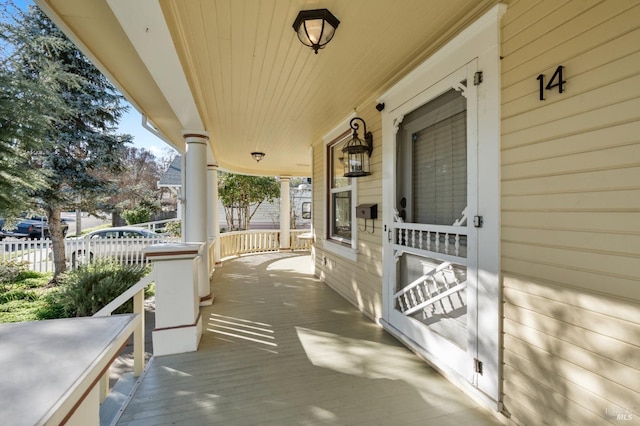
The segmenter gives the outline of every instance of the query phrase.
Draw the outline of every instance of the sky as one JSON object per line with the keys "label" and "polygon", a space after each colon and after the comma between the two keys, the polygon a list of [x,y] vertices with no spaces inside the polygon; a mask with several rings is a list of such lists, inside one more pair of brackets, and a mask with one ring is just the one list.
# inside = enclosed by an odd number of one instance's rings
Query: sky
{"label": "sky", "polygon": [[[129,110],[123,117],[119,123],[117,132],[129,134],[133,136],[133,146],[140,148],[144,148],[152,152],[156,157],[161,158],[166,156],[169,152],[175,156],[175,152],[170,146],[143,127],[141,123],[142,119],[141,114],[132,106],[128,102],[125,104],[129,105]],[[34,3],[30,0],[12,0],[13,4],[25,11],[28,6]]]}
{"label": "sky", "polygon": [[175,151],[165,142],[146,129],[142,125],[142,116],[136,109],[127,102],[129,106],[129,110],[122,118],[119,123],[117,132],[129,134],[133,136],[133,146],[151,151],[156,157],[161,158],[167,156],[168,152],[175,154]]}

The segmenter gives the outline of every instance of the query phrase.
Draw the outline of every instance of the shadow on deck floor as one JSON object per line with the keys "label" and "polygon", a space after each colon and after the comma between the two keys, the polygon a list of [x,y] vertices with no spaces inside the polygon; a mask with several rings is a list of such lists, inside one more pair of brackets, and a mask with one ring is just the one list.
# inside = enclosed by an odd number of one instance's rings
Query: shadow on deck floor
{"label": "shadow on deck floor", "polygon": [[135,395],[119,420],[120,425],[206,425],[210,424],[243,425],[271,424],[276,425],[326,424],[335,425],[375,424],[380,425],[489,425],[501,424],[378,326],[366,318],[343,298],[310,274],[310,259],[308,255],[275,253],[242,257],[226,262],[213,276],[212,289],[216,297],[214,306],[201,309],[204,333],[198,352],[154,358]]}

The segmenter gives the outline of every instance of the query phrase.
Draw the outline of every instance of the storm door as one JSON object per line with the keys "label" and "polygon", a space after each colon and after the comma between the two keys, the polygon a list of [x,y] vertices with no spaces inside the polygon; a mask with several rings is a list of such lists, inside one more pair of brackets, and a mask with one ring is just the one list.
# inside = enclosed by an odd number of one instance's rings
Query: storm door
{"label": "storm door", "polygon": [[474,360],[477,350],[477,268],[476,231],[472,214],[476,209],[476,162],[475,108],[469,107],[476,99],[471,64],[452,75],[431,90],[432,94],[425,103],[397,118],[395,173],[395,193],[389,201],[395,203],[394,220],[389,229],[386,255],[394,257],[386,265],[392,265],[391,282],[386,283],[389,308],[389,324],[425,351],[434,364],[470,382],[474,380]]}

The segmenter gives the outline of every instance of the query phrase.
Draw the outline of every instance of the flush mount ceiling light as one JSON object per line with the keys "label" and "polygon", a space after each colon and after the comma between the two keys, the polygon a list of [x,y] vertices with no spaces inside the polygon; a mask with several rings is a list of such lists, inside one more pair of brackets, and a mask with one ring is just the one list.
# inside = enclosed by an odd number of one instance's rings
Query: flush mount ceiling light
{"label": "flush mount ceiling light", "polygon": [[251,155],[256,162],[260,162],[265,156],[266,154],[262,152],[252,152]]}
{"label": "flush mount ceiling light", "polygon": [[332,39],[337,28],[340,22],[328,9],[315,9],[300,11],[294,22],[293,27],[297,34],[300,41],[305,45],[312,48],[316,54]]}
{"label": "flush mount ceiling light", "polygon": [[[342,150],[345,159],[344,166],[344,177],[358,177],[370,175],[370,158],[373,148],[373,138],[371,132],[367,132],[365,122],[362,118],[356,117],[350,121],[350,126],[353,131],[352,138],[345,145]],[[356,121],[358,120],[362,122],[364,132],[364,140],[360,139],[358,135],[358,130],[360,126]]]}

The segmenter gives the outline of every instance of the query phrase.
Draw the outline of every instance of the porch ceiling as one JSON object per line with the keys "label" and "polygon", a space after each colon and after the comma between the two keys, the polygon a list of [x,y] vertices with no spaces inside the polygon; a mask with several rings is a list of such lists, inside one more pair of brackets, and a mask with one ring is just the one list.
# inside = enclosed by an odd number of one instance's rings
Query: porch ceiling
{"label": "porch ceiling", "polygon": [[[120,89],[138,110],[152,121],[174,147],[184,152],[183,130],[204,130],[209,132],[212,151],[221,168],[238,172],[269,175],[311,175],[310,147],[356,109],[373,108],[377,97],[408,71],[498,1],[494,0],[323,0],[48,0],[35,1],[78,45]],[[327,8],[341,20],[334,39],[316,55],[297,40],[292,24],[299,10]],[[268,154],[259,164],[249,155],[254,150]]]}

